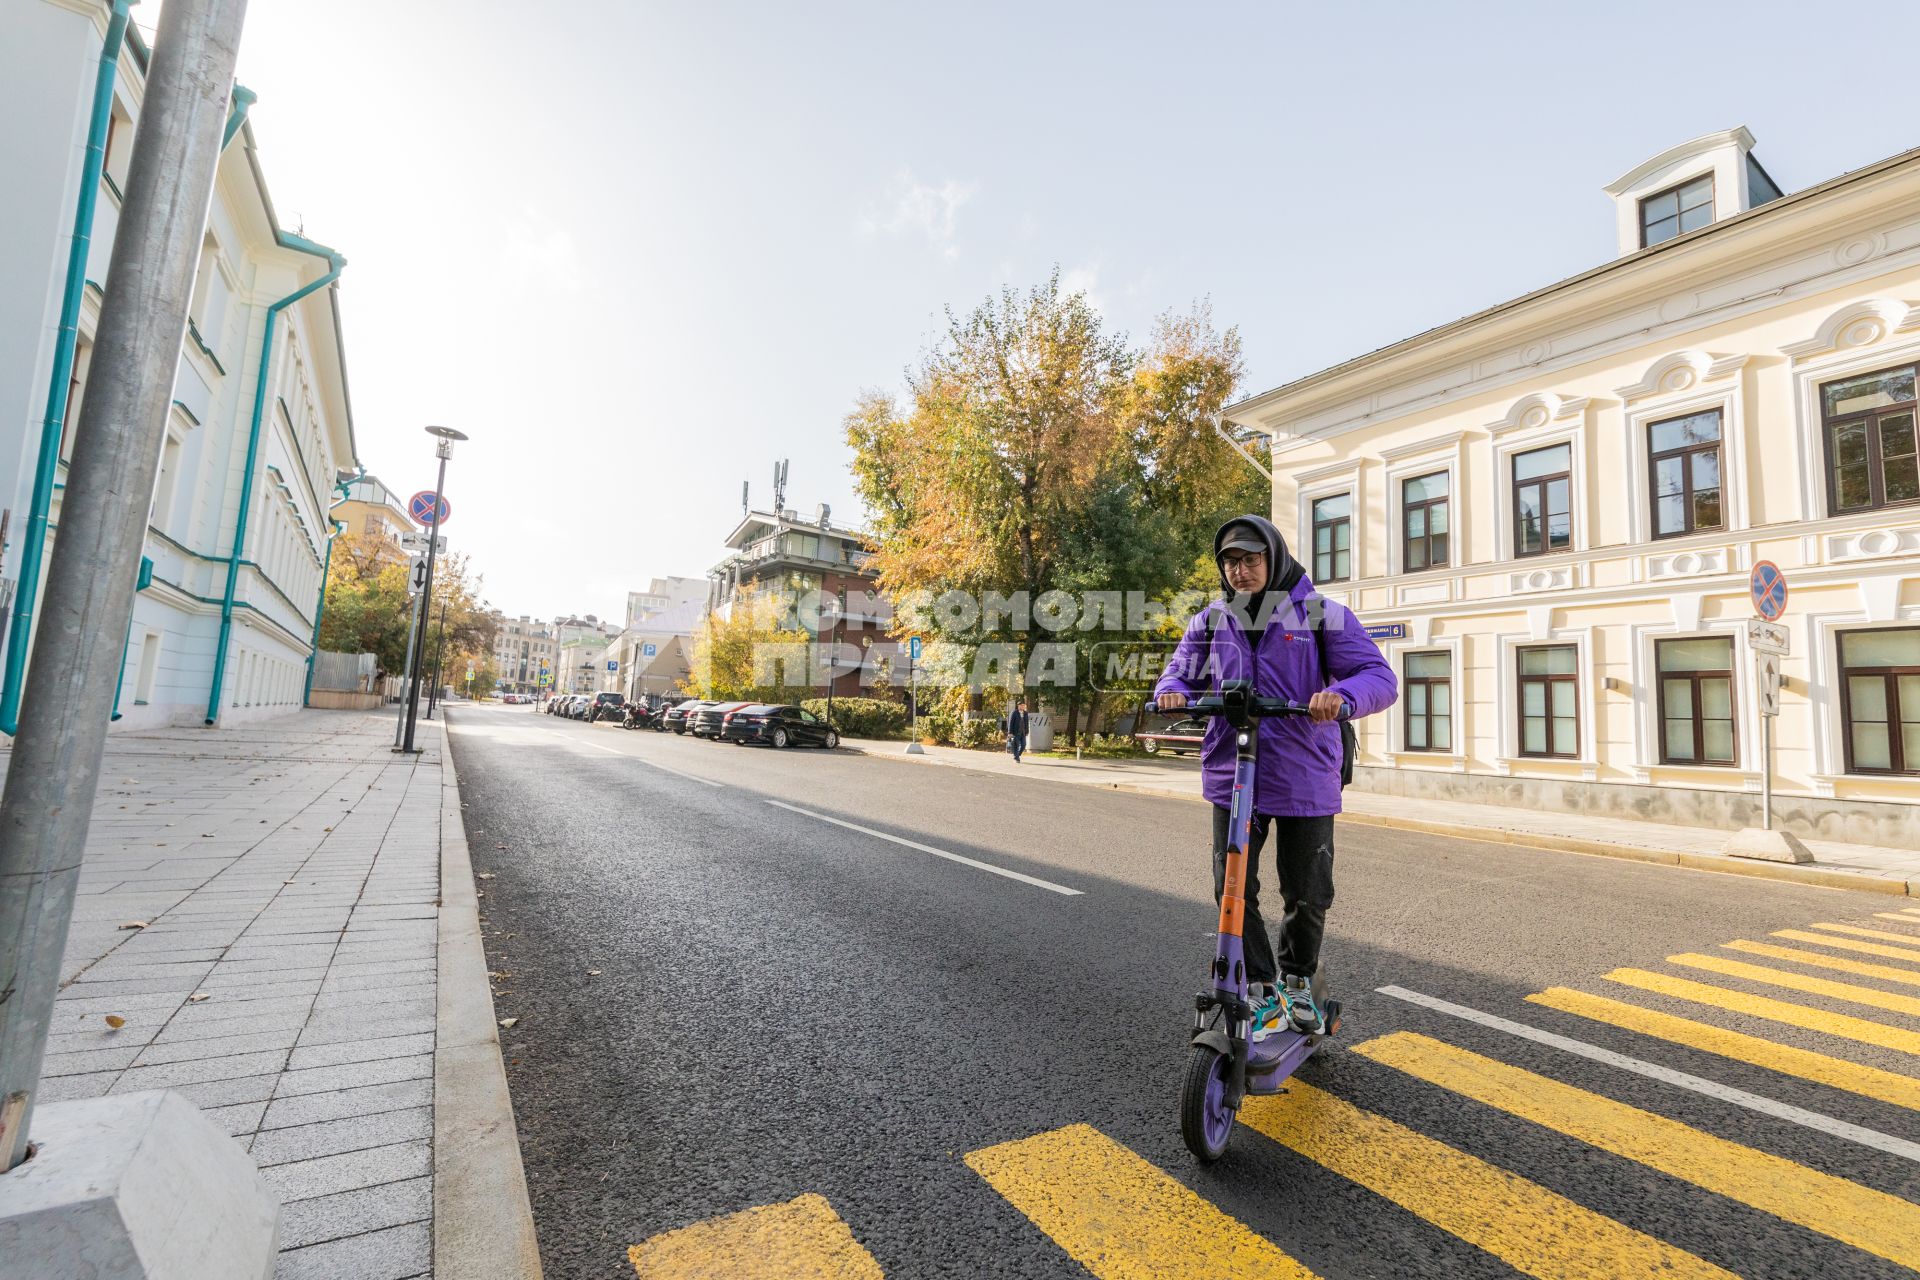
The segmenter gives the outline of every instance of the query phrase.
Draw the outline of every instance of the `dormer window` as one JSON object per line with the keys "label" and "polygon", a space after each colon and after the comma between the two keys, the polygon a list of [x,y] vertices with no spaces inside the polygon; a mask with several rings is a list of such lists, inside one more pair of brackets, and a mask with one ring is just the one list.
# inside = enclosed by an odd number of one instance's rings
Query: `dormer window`
{"label": "dormer window", "polygon": [[1714,220],[1714,186],[1712,173],[1708,173],[1682,184],[1640,200],[1641,242],[1643,249],[1706,226]]}

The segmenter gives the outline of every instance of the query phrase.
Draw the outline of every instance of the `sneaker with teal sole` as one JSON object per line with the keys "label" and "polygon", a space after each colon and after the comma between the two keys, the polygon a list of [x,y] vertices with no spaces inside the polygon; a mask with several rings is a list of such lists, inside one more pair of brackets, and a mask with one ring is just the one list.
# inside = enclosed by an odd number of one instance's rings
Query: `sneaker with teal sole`
{"label": "sneaker with teal sole", "polygon": [[1323,1034],[1325,1029],[1323,1014],[1315,1001],[1308,979],[1289,974],[1280,995],[1280,1000],[1293,1027],[1305,1034]]}
{"label": "sneaker with teal sole", "polygon": [[1253,1010],[1250,1020],[1249,1040],[1257,1042],[1288,1028],[1285,1003],[1278,991],[1271,984],[1250,989],[1248,998]]}

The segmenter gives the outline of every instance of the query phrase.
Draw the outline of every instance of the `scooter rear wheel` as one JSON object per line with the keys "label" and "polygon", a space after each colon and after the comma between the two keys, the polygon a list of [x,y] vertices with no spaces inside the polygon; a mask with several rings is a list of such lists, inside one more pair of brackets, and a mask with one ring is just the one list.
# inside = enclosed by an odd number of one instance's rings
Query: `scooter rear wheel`
{"label": "scooter rear wheel", "polygon": [[1226,1151],[1235,1121],[1235,1113],[1224,1104],[1230,1060],[1211,1047],[1200,1045],[1192,1048],[1182,1090],[1181,1125],[1183,1139],[1194,1156],[1203,1163],[1216,1162]]}

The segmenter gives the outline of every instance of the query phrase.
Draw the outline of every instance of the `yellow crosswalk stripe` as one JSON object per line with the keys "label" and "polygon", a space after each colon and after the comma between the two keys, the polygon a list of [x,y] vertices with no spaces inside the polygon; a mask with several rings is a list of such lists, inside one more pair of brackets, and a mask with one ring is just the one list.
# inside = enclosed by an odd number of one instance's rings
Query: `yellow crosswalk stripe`
{"label": "yellow crosswalk stripe", "polygon": [[1076,1125],[972,1152],[965,1157],[967,1164],[1087,1270],[1102,1280],[1232,1280],[1239,1277],[1311,1280],[1313,1272],[1122,1145],[1084,1124]]}
{"label": "yellow crosswalk stripe", "polygon": [[1609,981],[1722,1009],[1920,1056],[1920,1033],[1868,1020],[1643,970],[1621,968],[1604,975]]}
{"label": "yellow crosswalk stripe", "polygon": [[1248,1099],[1240,1121],[1335,1173],[1361,1185],[1423,1219],[1488,1252],[1519,1272],[1547,1280],[1617,1280],[1624,1276],[1727,1277],[1732,1274],[1685,1251],[1644,1234],[1521,1177],[1294,1079],[1284,1095]]}
{"label": "yellow crosswalk stripe", "polygon": [[1802,975],[1713,956],[1684,953],[1667,957],[1669,963],[1705,970],[1725,975],[1913,1016],[1920,1016],[1920,998],[1887,993],[1856,985]]}
{"label": "yellow crosswalk stripe", "polygon": [[750,1276],[758,1280],[884,1280],[884,1271],[823,1197],[807,1193],[785,1203],[756,1207],[661,1234],[629,1248],[629,1258],[640,1280],[734,1280]]}
{"label": "yellow crosswalk stripe", "polygon": [[1910,1268],[1920,1269],[1920,1205],[1803,1166],[1790,1160],[1726,1140],[1684,1124],[1415,1033],[1397,1032],[1357,1045],[1352,1051],[1464,1096]]}
{"label": "yellow crosswalk stripe", "polygon": [[1805,965],[1858,975],[1911,986],[1920,986],[1920,972],[1824,955],[1796,948],[1781,947],[1744,940],[1720,944],[1726,949],[1791,961]]}
{"label": "yellow crosswalk stripe", "polygon": [[1920,924],[1920,919],[1904,910],[1900,912],[1880,912],[1874,913],[1876,918],[1887,919],[1909,924]]}
{"label": "yellow crosswalk stripe", "polygon": [[1920,1112],[1920,1080],[1839,1059],[1584,992],[1557,987],[1526,997],[1530,1002],[1714,1054]]}
{"label": "yellow crosswalk stripe", "polygon": [[1855,941],[1826,934],[1818,934],[1795,930],[1782,930],[1774,932],[1771,936],[1797,941],[1817,944],[1861,954],[1869,954],[1887,958],[1920,961],[1920,949],[1894,947]]}
{"label": "yellow crosswalk stripe", "polygon": [[1920,938],[1911,935],[1824,922],[1814,923],[1814,928],[1847,935],[1900,943],[1909,943],[1920,942]]}

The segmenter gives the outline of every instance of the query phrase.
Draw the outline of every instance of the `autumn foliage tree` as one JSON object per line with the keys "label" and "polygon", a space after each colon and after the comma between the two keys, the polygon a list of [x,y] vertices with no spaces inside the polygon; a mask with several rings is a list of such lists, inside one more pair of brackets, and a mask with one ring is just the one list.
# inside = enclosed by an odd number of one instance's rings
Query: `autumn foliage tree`
{"label": "autumn foliage tree", "polygon": [[[403,674],[414,601],[407,591],[408,562],[394,558],[391,544],[371,536],[339,534],[329,564],[319,647],[333,652],[373,653],[383,675]],[[437,558],[432,613],[426,635],[424,670],[430,677],[434,656],[441,656],[443,678],[450,684],[461,685],[468,665],[476,670],[475,689],[492,689],[492,648],[498,626],[479,593],[482,579],[471,575],[467,557],[456,553]],[[445,622],[444,649],[441,630],[443,604]]]}
{"label": "autumn foliage tree", "polygon": [[[856,484],[871,513],[880,585],[897,598],[909,592],[1025,593],[1034,601],[1047,592],[1142,592],[1150,599],[1168,599],[1210,553],[1210,534],[1229,514],[1271,506],[1265,480],[1220,438],[1213,426],[1244,375],[1239,334],[1215,329],[1208,305],[1161,317],[1143,350],[1108,332],[1083,292],[1062,292],[1058,272],[1025,293],[1008,288],[963,317],[949,312],[947,331],[910,374],[905,405],[883,392],[863,393],[845,420]],[[1055,637],[1079,646],[1078,672],[1088,672],[1094,646],[1118,636],[1105,620]],[[1030,636],[982,626],[943,640],[1026,646]],[[1079,682],[1066,695],[1070,732],[1076,732],[1082,691]]]}

